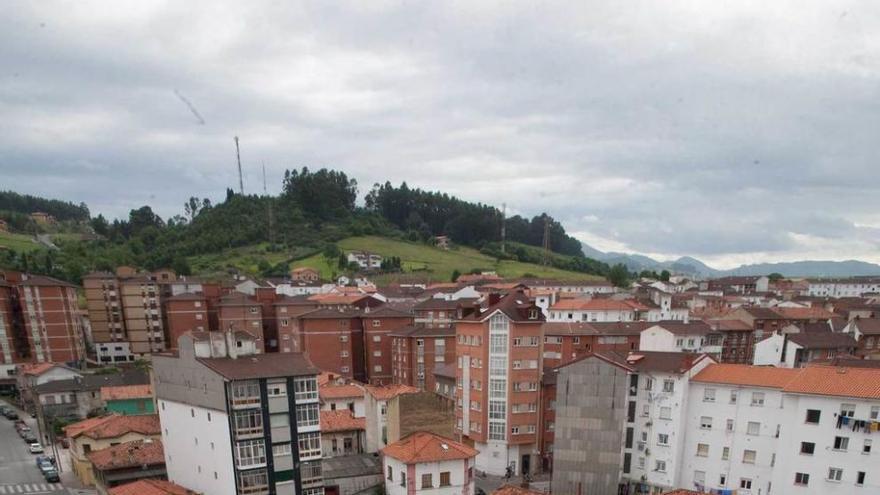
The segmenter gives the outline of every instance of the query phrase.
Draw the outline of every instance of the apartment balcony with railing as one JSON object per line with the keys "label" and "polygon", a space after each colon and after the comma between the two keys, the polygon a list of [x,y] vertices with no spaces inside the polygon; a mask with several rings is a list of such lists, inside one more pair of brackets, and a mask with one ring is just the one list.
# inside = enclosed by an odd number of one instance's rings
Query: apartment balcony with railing
{"label": "apartment balcony with railing", "polygon": [[257,469],[252,471],[242,472],[238,474],[236,483],[238,495],[264,495],[270,492],[269,488],[268,473],[266,469]]}
{"label": "apartment balcony with railing", "polygon": [[229,404],[232,409],[260,408],[262,404],[259,383],[255,381],[239,381],[233,382],[230,386],[230,395]]}
{"label": "apartment balcony with railing", "polygon": [[323,485],[322,466],[320,459],[315,461],[305,462],[300,464],[301,481],[303,489],[310,488],[314,488]]}

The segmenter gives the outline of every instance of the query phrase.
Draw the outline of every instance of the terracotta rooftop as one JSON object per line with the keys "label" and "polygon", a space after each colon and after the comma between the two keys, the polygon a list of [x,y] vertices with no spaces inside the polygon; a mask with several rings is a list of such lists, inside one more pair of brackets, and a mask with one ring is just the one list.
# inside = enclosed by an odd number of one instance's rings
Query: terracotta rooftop
{"label": "terracotta rooftop", "polygon": [[505,485],[491,492],[492,495],[542,495],[545,493],[543,492],[529,489],[518,486],[512,485]]}
{"label": "terracotta rooftop", "polygon": [[744,321],[736,319],[713,319],[707,320],[707,324],[720,331],[745,331],[752,330],[752,326]]}
{"label": "terracotta rooftop", "polygon": [[110,386],[101,388],[100,392],[102,400],[107,401],[146,398],[152,398],[152,390],[151,385],[146,384],[144,385]]}
{"label": "terracotta rooftop", "polygon": [[584,336],[595,335],[639,335],[642,330],[654,325],[654,323],[642,322],[572,322],[547,322],[542,325],[542,330],[545,335],[561,336],[568,335]]}
{"label": "terracotta rooftop", "polygon": [[342,410],[324,410],[320,411],[320,418],[321,432],[334,432],[358,430],[365,430],[366,426],[366,418],[355,418],[352,412],[346,408]]}
{"label": "terracotta rooftop", "polygon": [[807,307],[803,308],[787,307],[774,308],[774,311],[786,319],[793,320],[826,320],[832,318],[834,314],[820,307]]}
{"label": "terracotta rooftop", "polygon": [[[535,306],[527,295],[520,291],[515,291],[502,296],[498,301],[485,307],[483,307],[478,311],[461,319],[463,321],[483,321],[499,311],[515,322],[522,323],[543,323],[545,319],[540,309]],[[494,296],[490,295],[488,301]],[[534,309],[534,313],[529,312]],[[534,318],[530,318],[533,314]]]}
{"label": "terracotta rooftop", "polygon": [[394,384],[390,385],[381,385],[383,386],[366,385],[365,388],[376,400],[388,400],[400,395],[418,393],[418,389],[411,386],[400,384]]}
{"label": "terracotta rooftop", "polygon": [[321,400],[326,400],[350,398],[363,398],[365,393],[364,387],[354,384],[346,384],[340,385],[327,383],[329,384],[319,386],[319,393]]}
{"label": "terracotta rooftop", "polygon": [[109,489],[109,495],[199,495],[198,492],[192,491],[169,481],[153,479],[144,479]]}
{"label": "terracotta rooftop", "polygon": [[160,440],[140,440],[118,444],[101,450],[93,451],[86,456],[97,470],[109,470],[161,464],[165,463],[163,446]]}
{"label": "terracotta rooftop", "polygon": [[56,363],[38,363],[36,364],[25,364],[21,365],[21,370],[22,374],[27,375],[37,376],[42,374],[56,366],[64,366]]}
{"label": "terracotta rooftop", "polygon": [[550,310],[568,310],[591,311],[632,311],[639,308],[632,304],[625,301],[607,298],[576,298],[572,299],[564,299],[560,300],[550,307]]}
{"label": "terracotta rooftop", "polygon": [[127,433],[138,433],[144,435],[157,435],[161,433],[160,423],[158,415],[145,415],[125,416],[113,414],[107,416],[91,418],[69,425],[65,429],[66,435],[72,439],[82,435],[95,439],[117,438]]}
{"label": "terracotta rooftop", "polygon": [[371,296],[363,293],[351,294],[339,294],[330,293],[326,294],[316,294],[309,297],[309,300],[322,305],[351,305]]}
{"label": "terracotta rooftop", "polygon": [[711,364],[698,373],[692,380],[697,382],[759,387],[772,388],[781,388],[794,379],[801,369],[780,368],[739,364]]}
{"label": "terracotta rooftop", "polygon": [[384,455],[396,459],[406,464],[410,464],[430,462],[437,462],[462,459],[471,459],[477,455],[478,451],[473,448],[460,443],[429,432],[419,431],[411,434],[394,443],[387,446],[380,451]]}
{"label": "terracotta rooftop", "polygon": [[799,369],[795,378],[788,382],[783,389],[783,392],[869,399],[880,399],[880,369],[872,368],[844,368],[817,365]]}
{"label": "terracotta rooftop", "polygon": [[860,333],[867,335],[880,335],[880,318],[873,318],[869,319],[859,319],[852,322],[858,329]]}
{"label": "terracotta rooftop", "polygon": [[455,328],[451,326],[447,327],[418,327],[409,325],[392,330],[388,335],[396,337],[446,337],[455,336]]}

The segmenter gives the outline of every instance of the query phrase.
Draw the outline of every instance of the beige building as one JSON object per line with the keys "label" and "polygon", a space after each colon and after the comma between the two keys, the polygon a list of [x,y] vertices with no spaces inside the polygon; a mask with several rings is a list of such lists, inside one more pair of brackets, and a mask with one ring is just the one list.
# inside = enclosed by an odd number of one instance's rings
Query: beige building
{"label": "beige building", "polygon": [[165,351],[165,344],[159,288],[158,283],[150,277],[144,276],[124,279],[120,282],[120,292],[127,334],[132,354],[137,355]]}
{"label": "beige building", "polygon": [[69,450],[72,468],[77,477],[84,485],[91,486],[95,485],[95,474],[89,456],[92,452],[104,449],[122,443],[148,439],[161,440],[161,429],[158,415],[122,416],[113,414],[106,416],[87,419],[65,427],[65,433],[70,442]]}

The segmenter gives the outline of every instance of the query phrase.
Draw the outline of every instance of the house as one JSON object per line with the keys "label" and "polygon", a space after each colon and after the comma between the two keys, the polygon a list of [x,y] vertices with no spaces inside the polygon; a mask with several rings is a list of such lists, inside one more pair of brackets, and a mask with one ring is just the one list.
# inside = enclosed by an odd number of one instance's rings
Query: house
{"label": "house", "polygon": [[108,412],[126,415],[155,414],[155,408],[153,399],[152,388],[149,384],[142,385],[105,386],[100,389],[101,399],[105,402],[105,407]]}
{"label": "house", "polygon": [[113,414],[106,416],[91,418],[69,425],[64,428],[65,433],[70,443],[69,451],[72,468],[77,477],[84,485],[91,486],[96,482],[94,470],[88,456],[93,452],[119,444],[138,440],[143,441],[147,439],[161,440],[161,430],[158,415],[122,416]]}
{"label": "house", "polygon": [[401,420],[401,412],[400,399],[402,395],[419,393],[416,388],[405,385],[385,385],[379,386],[369,385],[365,387],[368,392],[365,396],[366,438],[365,452],[372,453],[377,452],[388,444],[400,438]]}
{"label": "house", "polygon": [[349,263],[353,263],[363,270],[373,270],[381,268],[381,264],[383,259],[382,256],[365,252],[360,252],[356,251],[354,252],[349,252],[346,258]]}
{"label": "house", "polygon": [[201,495],[195,492],[174,483],[168,481],[155,479],[144,479],[114,487],[109,490],[109,495]]}
{"label": "house", "polygon": [[30,212],[30,218],[35,222],[40,225],[47,225],[56,223],[55,218],[51,215],[47,213],[43,212]]}
{"label": "house", "polygon": [[321,441],[324,458],[360,454],[365,453],[366,436],[365,438],[366,422],[365,417],[356,417],[350,409],[338,409],[336,410],[324,410],[320,411],[321,433]]}
{"label": "house", "polygon": [[337,383],[332,381],[324,384],[319,384],[319,393],[321,408],[322,411],[350,410],[356,418],[362,418],[366,416],[365,403],[365,397],[366,391],[364,386],[356,382],[344,383]]}
{"label": "house", "polygon": [[385,476],[385,492],[389,495],[409,495],[420,492],[428,492],[441,495],[475,494],[473,467],[477,450],[467,445],[427,432],[415,432],[383,448],[381,452],[383,457],[383,472]]}
{"label": "house", "polygon": [[742,294],[752,293],[756,292],[763,293],[768,292],[769,288],[769,278],[765,276],[730,276],[710,280],[706,283],[707,287],[705,290],[713,291],[732,292]]}
{"label": "house", "polygon": [[774,334],[755,345],[755,355],[753,364],[792,368],[802,367],[813,361],[829,359],[841,355],[854,355],[858,344],[850,334],[832,332],[829,328],[824,331],[814,332],[780,333]]}
{"label": "house", "polygon": [[704,322],[700,321],[683,322],[677,321],[661,321],[647,328],[641,332],[639,343],[639,350],[648,351],[685,352],[705,353],[720,359],[724,334]]}
{"label": "house", "polygon": [[587,298],[582,297],[571,299],[562,299],[550,306],[547,321],[553,322],[566,321],[593,322],[609,322],[632,321],[637,320],[636,314],[639,307],[634,306],[631,302],[608,298]]}
{"label": "house", "polygon": [[83,376],[78,370],[59,363],[38,363],[36,364],[23,364],[18,366],[17,374],[17,387],[20,395],[19,399],[22,407],[29,410],[33,410],[36,397],[32,391],[36,386],[55,381],[72,379]]}
{"label": "house", "polygon": [[869,319],[856,319],[849,322],[844,328],[842,332],[852,335],[858,343],[856,354],[871,359],[880,359],[880,318],[871,318]]}
{"label": "house", "polygon": [[318,282],[320,279],[320,273],[315,268],[309,267],[295,267],[290,272],[290,277],[293,282],[304,282],[309,283]]}
{"label": "house", "polygon": [[185,333],[179,340],[177,354],[158,354],[153,356],[153,387],[162,424],[162,437],[169,480],[207,494],[220,495],[250,494],[315,495],[324,493],[321,465],[322,455],[317,377],[319,372],[306,357],[298,353],[259,353],[255,339],[243,331]]}
{"label": "house", "polygon": [[448,250],[450,246],[450,240],[448,236],[443,235],[439,235],[434,237],[434,244],[438,249]]}
{"label": "house", "polygon": [[95,478],[95,483],[98,494],[107,495],[112,488],[142,479],[166,479],[166,473],[164,453],[161,440],[146,439],[122,443],[99,450],[92,451],[87,457],[92,466]]}

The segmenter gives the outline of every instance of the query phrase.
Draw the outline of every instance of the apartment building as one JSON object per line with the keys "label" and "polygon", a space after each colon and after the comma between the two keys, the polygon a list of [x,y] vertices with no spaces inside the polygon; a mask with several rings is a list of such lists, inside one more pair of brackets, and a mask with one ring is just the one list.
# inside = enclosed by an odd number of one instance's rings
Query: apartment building
{"label": "apartment building", "polygon": [[239,292],[234,292],[221,297],[217,304],[218,310],[218,330],[222,332],[230,331],[244,331],[252,335],[256,344],[258,352],[266,352],[266,344],[263,331],[263,305],[253,296]]}
{"label": "apartment building", "polygon": [[[126,331],[119,287],[119,281],[115,274],[108,272],[93,272],[83,276],[83,284],[91,328],[92,340],[96,343],[120,343],[125,342],[128,351]],[[128,355],[124,355],[120,360],[128,360]],[[99,361],[108,362],[100,359],[104,355],[99,353]]]}
{"label": "apartment building", "polygon": [[628,354],[606,353],[587,355],[557,369],[554,416],[554,443],[543,446],[552,452],[554,480],[576,493],[578,489],[603,489],[599,493],[614,493],[606,490],[613,486],[618,493],[660,493],[679,486],[678,472],[682,459],[680,454],[686,433],[693,425],[684,419],[688,404],[690,379],[715,360],[707,355],[690,353],[637,351]]}
{"label": "apartment building", "polygon": [[756,344],[753,364],[792,368],[804,366],[811,362],[830,359],[840,355],[855,355],[858,344],[850,334],[833,332],[827,327],[821,331],[806,331],[794,333],[781,333],[773,335]]}
{"label": "apartment building", "polygon": [[646,351],[683,352],[704,353],[709,354],[718,359],[722,352],[724,334],[720,331],[701,321],[682,322],[678,321],[662,321],[652,325],[641,332],[639,344],[639,349]]}
{"label": "apartment building", "polygon": [[748,322],[736,319],[715,319],[706,321],[713,329],[723,333],[721,357],[720,361],[726,363],[751,364],[754,358],[755,333],[752,325]]}
{"label": "apartment building", "polygon": [[433,297],[420,302],[413,306],[414,322],[417,326],[434,327],[448,327],[452,326],[455,320],[462,317],[466,308],[472,308],[477,299],[473,298],[451,299]]}
{"label": "apartment building", "polygon": [[541,326],[544,322],[543,313],[522,291],[515,291],[502,296],[492,293],[488,297],[484,308],[456,322],[456,373],[457,387],[456,428],[465,444],[475,447],[479,452],[476,459],[477,469],[495,475],[504,475],[509,468],[516,474],[529,473],[537,468],[539,449],[538,441],[540,389],[543,347]]}
{"label": "apartment building", "polygon": [[360,310],[354,309],[334,309],[324,308],[305,313],[291,320],[293,327],[291,334],[295,340],[298,336],[300,348],[319,369],[363,382],[367,380],[364,360],[363,323]]}
{"label": "apartment building", "polygon": [[176,349],[178,338],[188,331],[207,331],[214,330],[210,325],[207,297],[201,293],[183,293],[177,295],[173,295],[165,300],[164,308],[167,321],[168,345],[169,349]]}
{"label": "apartment building", "polygon": [[125,317],[125,327],[132,354],[140,356],[165,350],[165,339],[159,285],[151,276],[139,276],[124,279],[120,281],[119,286],[120,297]]}
{"label": "apartment building", "polygon": [[[28,347],[22,340],[23,334],[20,318],[14,318],[13,309],[13,286],[0,278],[0,371],[0,377],[6,377],[14,374],[15,364],[24,361],[23,351],[27,351]],[[18,324],[20,328],[13,328],[14,323]]]}
{"label": "apartment building", "polygon": [[368,383],[376,385],[391,384],[393,380],[393,340],[392,333],[403,328],[411,327],[413,323],[413,318],[412,314],[386,307],[372,308],[366,307],[361,316],[363,332],[364,366]]}
{"label": "apartment building", "polygon": [[877,359],[880,355],[880,318],[860,318],[849,322],[841,331],[853,336],[857,342],[856,355],[872,359]]}
{"label": "apartment building", "polygon": [[322,455],[317,378],[318,370],[300,353],[260,353],[255,339],[248,332],[221,332],[192,332],[180,337],[178,354],[158,354],[153,357],[154,389],[156,394],[169,480],[198,492],[221,495],[243,494],[316,495],[324,493],[321,463]]}
{"label": "apartment building", "polygon": [[455,328],[447,326],[437,327],[422,327],[406,326],[393,331],[389,335],[392,341],[392,383],[409,385],[421,390],[434,391],[436,386],[436,382],[433,372],[436,366],[455,362],[456,337]]}
{"label": "apartment building", "polygon": [[851,277],[853,278],[833,279],[810,279],[806,295],[822,297],[859,297],[865,294],[876,294],[880,293],[880,277]]}
{"label": "apartment building", "polygon": [[636,304],[631,300],[620,300],[608,298],[585,298],[581,297],[572,299],[560,299],[554,304],[550,306],[547,321],[554,322],[571,321],[584,322],[610,322],[633,321],[638,320],[637,313],[641,306]]}
{"label": "apartment building", "polygon": [[610,322],[596,323],[571,321],[573,322],[547,322],[542,325],[543,340],[544,344],[543,359],[545,369],[561,366],[583,355],[594,352],[605,352],[609,351],[625,353],[639,349],[641,332],[652,324],[645,322]]}
{"label": "apartment building", "polygon": [[6,281],[13,287],[6,305],[12,311],[12,355],[17,354],[21,362],[59,362],[70,363],[79,362],[85,359],[84,339],[81,318],[79,313],[76,286],[50,277],[35,275],[7,273]]}

